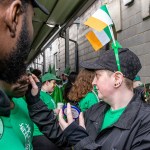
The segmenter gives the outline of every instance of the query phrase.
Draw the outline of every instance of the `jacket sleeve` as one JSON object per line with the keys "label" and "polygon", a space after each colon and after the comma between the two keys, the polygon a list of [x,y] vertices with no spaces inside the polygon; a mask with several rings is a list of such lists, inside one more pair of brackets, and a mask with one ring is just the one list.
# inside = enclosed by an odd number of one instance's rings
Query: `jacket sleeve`
{"label": "jacket sleeve", "polygon": [[60,147],[64,147],[69,146],[69,144],[65,137],[63,135],[60,127],[58,123],[57,117],[55,116],[53,111],[48,109],[46,105],[45,105],[41,100],[36,103],[32,105],[28,105],[29,113],[30,116],[32,120],[39,128],[42,133],[49,139],[58,146]]}
{"label": "jacket sleeve", "polygon": [[75,122],[74,122],[71,124],[65,129],[63,133],[64,135],[67,139],[72,145],[76,145],[74,146],[74,150],[98,150],[100,147],[100,145],[96,144],[94,140],[92,140],[88,134],[85,129],[80,126]]}
{"label": "jacket sleeve", "polygon": [[99,145],[98,145],[92,140],[88,134],[85,129],[78,125],[78,123],[74,122],[65,129],[64,132],[62,132],[59,126],[57,119],[52,110],[48,110],[48,109],[45,104],[41,101],[38,101],[38,102],[32,105],[28,105],[29,113],[31,118],[37,125],[42,133],[49,138],[47,139],[49,139],[58,146],[60,147],[64,147],[76,145],[74,147],[75,150],[85,150],[83,149],[90,150],[95,150],[99,148]]}
{"label": "jacket sleeve", "polygon": [[[97,150],[102,148],[102,146],[95,142],[95,141],[88,133],[85,129],[80,126],[75,122],[72,123],[72,124],[65,129],[63,133],[65,137],[66,137],[69,142],[72,142],[73,137],[75,139],[73,144],[74,146],[74,150]],[[85,123],[86,125],[87,121],[86,119],[89,118],[90,112],[91,111],[89,108],[88,110],[84,112],[84,117]]]}

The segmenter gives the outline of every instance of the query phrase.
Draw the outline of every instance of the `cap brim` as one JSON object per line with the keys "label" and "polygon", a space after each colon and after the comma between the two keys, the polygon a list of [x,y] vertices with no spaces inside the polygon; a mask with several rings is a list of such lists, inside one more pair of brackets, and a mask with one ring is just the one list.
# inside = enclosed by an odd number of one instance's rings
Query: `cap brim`
{"label": "cap brim", "polygon": [[33,7],[37,7],[38,8],[47,15],[49,15],[49,11],[41,4],[36,0],[34,0],[32,1]]}
{"label": "cap brim", "polygon": [[98,64],[94,62],[92,63],[86,62],[82,62],[81,61],[80,66],[86,69],[95,70],[105,70],[106,68],[102,66],[101,66]]}
{"label": "cap brim", "polygon": [[42,84],[43,83],[50,80],[60,81],[60,79],[56,78],[52,78],[48,80],[46,79],[47,80],[42,80]]}
{"label": "cap brim", "polygon": [[54,80],[59,81],[61,80],[57,78],[53,78],[50,80]]}

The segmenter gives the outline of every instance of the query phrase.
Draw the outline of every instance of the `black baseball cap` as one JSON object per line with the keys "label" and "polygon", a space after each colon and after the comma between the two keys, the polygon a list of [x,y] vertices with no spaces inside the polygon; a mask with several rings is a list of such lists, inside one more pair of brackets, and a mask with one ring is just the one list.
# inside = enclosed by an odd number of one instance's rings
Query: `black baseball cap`
{"label": "black baseball cap", "polygon": [[34,7],[38,8],[42,11],[47,15],[49,15],[49,11],[41,4],[37,1],[39,0],[31,0],[33,7]]}
{"label": "black baseball cap", "polygon": [[[142,67],[139,59],[134,53],[127,48],[121,48],[119,49],[118,50],[118,55],[119,55],[121,71],[125,77],[131,80],[134,80],[135,77]],[[87,69],[98,70],[108,70],[113,72],[118,71],[118,69],[115,57],[114,52],[113,50],[107,50],[107,51],[100,55],[100,56],[96,61],[92,63],[86,62],[82,62],[80,65],[85,68]]]}

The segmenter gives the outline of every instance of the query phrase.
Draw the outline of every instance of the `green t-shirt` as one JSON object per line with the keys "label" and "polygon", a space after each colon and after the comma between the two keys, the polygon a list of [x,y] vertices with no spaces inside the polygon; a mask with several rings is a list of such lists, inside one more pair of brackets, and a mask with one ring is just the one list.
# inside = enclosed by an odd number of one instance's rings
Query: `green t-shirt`
{"label": "green t-shirt", "polygon": [[[40,95],[41,100],[47,105],[48,109],[56,109],[56,106],[54,101],[50,95],[50,94],[46,92],[41,90]],[[43,135],[39,130],[37,126],[34,124],[34,129],[33,136],[36,136]]]}
{"label": "green t-shirt", "polygon": [[112,110],[111,108],[107,110],[107,112],[105,114],[102,126],[100,130],[102,130],[110,126],[116,122],[117,122],[120,117],[124,111],[126,107],[122,108],[121,108],[117,110]]}
{"label": "green t-shirt", "polygon": [[56,105],[53,99],[50,94],[46,92],[41,90],[40,95],[41,100],[46,104],[49,109],[56,109]]}
{"label": "green t-shirt", "polygon": [[4,127],[2,136],[0,140],[0,149],[5,150],[33,150],[32,145],[33,127],[33,123],[30,119],[29,114],[28,116],[28,111],[26,103],[23,98],[13,98],[13,101],[15,105],[14,109],[11,110],[11,112],[10,117],[0,117],[0,118],[2,121]]}
{"label": "green t-shirt", "polygon": [[93,105],[99,102],[99,100],[97,96],[92,92],[88,92],[84,98],[83,98],[78,102],[79,106],[79,107],[81,110],[83,112],[88,109]]}

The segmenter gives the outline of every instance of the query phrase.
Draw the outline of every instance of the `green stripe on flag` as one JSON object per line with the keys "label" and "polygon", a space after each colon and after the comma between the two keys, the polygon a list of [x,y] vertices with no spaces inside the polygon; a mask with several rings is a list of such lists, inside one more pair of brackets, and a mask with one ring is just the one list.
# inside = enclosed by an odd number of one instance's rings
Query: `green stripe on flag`
{"label": "green stripe on flag", "polygon": [[105,29],[104,27],[105,34],[106,33],[109,38],[109,39],[113,39],[112,38],[108,25]]}
{"label": "green stripe on flag", "polygon": [[104,5],[99,8],[104,11],[111,17],[108,10],[106,5]]}

